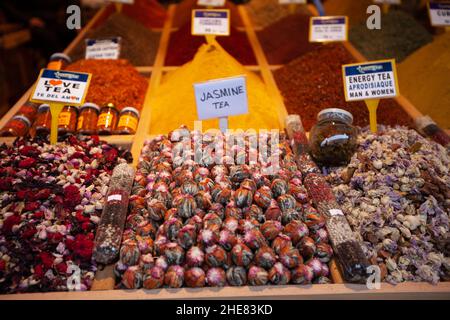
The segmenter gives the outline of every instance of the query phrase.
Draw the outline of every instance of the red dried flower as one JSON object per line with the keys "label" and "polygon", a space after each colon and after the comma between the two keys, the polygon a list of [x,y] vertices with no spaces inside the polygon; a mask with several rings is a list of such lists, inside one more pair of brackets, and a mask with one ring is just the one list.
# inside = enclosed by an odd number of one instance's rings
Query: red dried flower
{"label": "red dried flower", "polygon": [[41,265],[36,265],[34,268],[34,275],[38,278],[42,278],[44,275],[45,274],[43,265],[39,264]]}
{"label": "red dried flower", "polygon": [[39,257],[45,269],[48,269],[52,267],[55,259],[55,257],[51,254],[47,252],[41,252],[39,255]]}
{"label": "red dried flower", "polygon": [[62,263],[57,264],[55,267],[58,272],[62,274],[68,273],[67,272],[67,264],[64,262],[60,262]]}
{"label": "red dried flower", "polygon": [[81,196],[79,190],[76,186],[70,185],[64,188],[64,205],[67,207],[74,207],[80,203],[81,201]]}
{"label": "red dried flower", "polygon": [[74,254],[85,260],[90,260],[92,255],[92,252],[94,244],[93,240],[91,236],[92,234],[85,235],[83,234],[78,234],[75,239],[75,244],[74,242],[73,248]]}
{"label": "red dried flower", "polygon": [[28,157],[28,158],[21,160],[18,165],[19,168],[29,168],[34,166],[37,161],[33,158]]}
{"label": "red dried flower", "polygon": [[0,178],[0,189],[1,191],[5,191],[10,190],[12,186],[13,178],[11,177]]}
{"label": "red dried flower", "polygon": [[11,233],[12,229],[13,226],[19,224],[21,220],[20,216],[18,215],[12,215],[10,216],[4,220],[2,229],[3,233],[7,234]]}
{"label": "red dried flower", "polygon": [[40,204],[39,202],[35,201],[33,202],[27,202],[25,205],[24,210],[27,211],[34,211],[39,208]]}
{"label": "red dried flower", "polygon": [[24,156],[31,157],[37,157],[40,153],[38,149],[32,146],[25,146],[19,150],[19,153]]}

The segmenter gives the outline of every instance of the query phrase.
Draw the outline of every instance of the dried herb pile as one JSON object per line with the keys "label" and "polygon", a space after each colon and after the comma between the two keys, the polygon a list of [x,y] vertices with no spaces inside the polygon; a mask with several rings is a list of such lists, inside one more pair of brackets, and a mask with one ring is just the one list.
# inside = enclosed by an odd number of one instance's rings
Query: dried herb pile
{"label": "dried herb pile", "polygon": [[[369,117],[367,108],[364,102],[345,102],[342,75],[342,65],[355,62],[353,58],[341,44],[330,44],[308,53],[294,60],[282,68],[275,71],[274,76],[285,102],[288,112],[300,115],[305,129],[309,131],[316,122],[317,113],[323,109],[334,107],[341,108],[351,112],[354,118],[354,124],[361,126],[369,125]],[[381,100],[377,114],[379,124],[402,125],[412,125],[412,121],[403,109],[392,99]]]}
{"label": "dried herb pile", "polygon": [[133,5],[126,5],[122,7],[122,13],[137,21],[148,28],[162,28],[164,24],[166,17],[166,11],[164,7],[156,0],[134,0]]}
{"label": "dried herb pile", "polygon": [[368,6],[373,4],[373,0],[327,0],[324,4],[324,8],[327,15],[344,15],[348,16],[349,20],[349,25],[354,26],[366,21],[368,16],[366,12]]}
{"label": "dried herb pile", "polygon": [[[278,0],[259,0],[255,1],[250,1],[247,5],[246,3],[246,8],[251,18],[254,25],[259,27],[264,28],[291,14],[290,10],[288,5],[280,5]],[[295,13],[300,13],[307,14],[310,12],[305,5],[297,5]]]}

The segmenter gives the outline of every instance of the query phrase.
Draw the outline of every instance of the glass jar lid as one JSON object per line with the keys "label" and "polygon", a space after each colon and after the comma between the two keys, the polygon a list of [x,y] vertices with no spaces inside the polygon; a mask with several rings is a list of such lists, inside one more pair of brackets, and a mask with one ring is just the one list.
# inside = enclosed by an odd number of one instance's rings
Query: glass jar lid
{"label": "glass jar lid", "polygon": [[17,115],[13,117],[12,120],[19,120],[25,122],[28,127],[32,126],[30,121],[27,117],[21,115]]}
{"label": "glass jar lid", "polygon": [[51,55],[50,60],[50,61],[59,60],[65,60],[69,65],[72,61],[71,58],[67,55],[63,53],[55,53]]}
{"label": "glass jar lid", "polygon": [[345,110],[337,108],[328,108],[323,110],[318,113],[317,118],[318,121],[327,120],[339,120],[343,122],[348,124],[352,124],[353,120],[353,117],[351,113]]}
{"label": "glass jar lid", "polygon": [[136,108],[132,107],[126,107],[122,109],[121,114],[125,113],[126,112],[131,112],[135,114],[137,114],[135,115],[139,118],[140,113],[139,112]]}
{"label": "glass jar lid", "polygon": [[98,112],[100,112],[100,109],[98,105],[94,103],[91,103],[87,102],[89,103],[85,103],[80,107],[80,111],[86,108],[90,108],[94,109]]}
{"label": "glass jar lid", "polygon": [[38,112],[45,111],[43,110],[47,110],[51,107],[47,104],[41,104],[38,109]]}

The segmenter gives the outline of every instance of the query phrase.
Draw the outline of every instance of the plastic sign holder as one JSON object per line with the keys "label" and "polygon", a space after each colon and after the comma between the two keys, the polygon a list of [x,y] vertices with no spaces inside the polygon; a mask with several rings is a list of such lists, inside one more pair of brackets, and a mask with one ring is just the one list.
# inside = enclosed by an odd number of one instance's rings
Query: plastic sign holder
{"label": "plastic sign holder", "polygon": [[200,10],[196,9],[192,11],[192,15],[191,34],[194,36],[205,36],[207,43],[210,44],[214,42],[216,36],[228,36],[230,33],[230,9],[204,9]]}
{"label": "plastic sign holder", "polygon": [[427,5],[428,5],[428,10],[429,14],[430,22],[433,27],[445,27],[446,31],[450,31],[450,1],[440,2],[433,1],[429,1]]}
{"label": "plastic sign holder", "polygon": [[320,16],[318,17],[310,17],[309,40],[311,42],[318,42],[325,43],[329,42],[348,41],[348,16]]}
{"label": "plastic sign holder", "polygon": [[346,101],[364,101],[369,110],[370,118],[370,128],[373,133],[377,133],[377,120],[376,113],[380,99],[397,97],[399,93],[398,81],[396,68],[396,64],[394,58],[389,60],[384,60],[374,61],[344,65],[342,67],[344,92]]}
{"label": "plastic sign holder", "polygon": [[91,74],[47,69],[42,69],[32,91],[30,101],[36,103],[45,103],[49,104],[52,118],[51,123],[51,127],[50,140],[51,144],[56,144],[58,135],[58,118],[60,113],[65,105],[78,106],[83,105],[91,79]]}

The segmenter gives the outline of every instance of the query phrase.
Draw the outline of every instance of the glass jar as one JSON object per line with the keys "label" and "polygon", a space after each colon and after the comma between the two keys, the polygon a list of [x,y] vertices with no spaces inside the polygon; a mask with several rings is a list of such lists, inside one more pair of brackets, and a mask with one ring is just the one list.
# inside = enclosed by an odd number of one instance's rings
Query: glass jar
{"label": "glass jar", "polygon": [[47,104],[41,104],[38,109],[38,112],[36,120],[33,126],[34,128],[35,134],[38,136],[44,137],[50,134],[51,126],[51,117],[50,106]]}
{"label": "glass jar", "polygon": [[336,108],[323,109],[317,116],[318,122],[311,130],[309,142],[311,155],[318,164],[326,166],[338,166],[347,164],[356,150],[357,146],[357,137],[358,131],[356,127],[352,126],[353,118],[352,114],[344,110]]}
{"label": "glass jar", "polygon": [[97,127],[98,116],[100,109],[96,104],[92,103],[86,103],[81,106],[77,124],[77,132],[81,134],[88,135],[95,134]]}
{"label": "glass jar", "polygon": [[71,62],[71,60],[69,56],[63,53],[55,53],[50,57],[50,61],[47,65],[47,69],[58,70],[60,70],[66,68]]}
{"label": "glass jar", "polygon": [[110,103],[108,103],[108,104],[102,107],[98,118],[97,125],[97,131],[99,135],[107,135],[112,134],[115,130],[119,113],[114,104]]}
{"label": "glass jar", "polygon": [[0,132],[0,136],[7,137],[24,137],[28,132],[31,126],[31,122],[28,119],[28,118],[22,115],[15,115],[5,126]]}
{"label": "glass jar", "polygon": [[117,128],[116,132],[119,134],[135,134],[138,125],[139,119],[139,111],[136,109],[132,107],[126,107],[121,111]]}
{"label": "glass jar", "polygon": [[74,133],[76,129],[78,112],[78,107],[74,106],[65,106],[62,110],[59,115],[58,122],[58,133],[61,134]]}

